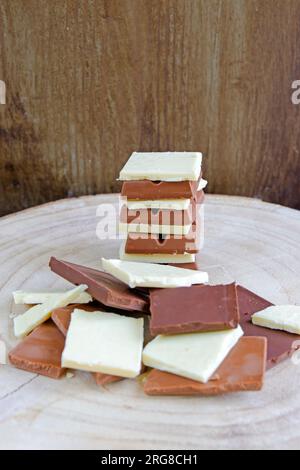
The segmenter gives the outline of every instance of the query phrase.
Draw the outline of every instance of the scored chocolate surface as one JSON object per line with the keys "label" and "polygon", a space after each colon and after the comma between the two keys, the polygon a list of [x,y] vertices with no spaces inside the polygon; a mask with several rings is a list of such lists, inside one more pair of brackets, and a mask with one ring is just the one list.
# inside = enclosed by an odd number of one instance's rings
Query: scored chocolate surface
{"label": "scored chocolate surface", "polygon": [[52,257],[49,264],[51,270],[62,277],[75,285],[84,284],[88,286],[87,292],[95,299],[105,305],[126,310],[148,312],[148,303],[146,298],[144,298],[131,289],[124,283],[118,280],[109,274],[101,271],[80,265],[57,259]]}
{"label": "scored chocolate surface", "polygon": [[179,182],[155,182],[147,180],[133,181],[124,181],[122,186],[121,195],[133,200],[146,200],[169,199],[188,199],[196,196],[200,180],[196,182],[187,181]]}
{"label": "scored chocolate surface", "polygon": [[13,349],[9,352],[9,360],[15,367],[34,373],[43,375],[57,379],[61,377],[67,371],[61,367],[61,357],[65,343],[65,338],[55,325],[51,319],[38,327],[24,339]]}
{"label": "scored chocolate surface", "polygon": [[242,337],[220,366],[210,381],[205,384],[196,381],[158,370],[152,370],[146,378],[144,384],[144,392],[149,395],[202,395],[204,396],[226,394],[224,393],[243,391],[257,391],[262,388],[264,377],[266,360],[267,340],[261,337]]}
{"label": "scored chocolate surface", "polygon": [[235,284],[212,286],[200,285],[171,289],[154,289],[150,291],[150,311],[151,313],[150,326],[151,335],[185,333],[200,331],[215,331],[227,329],[233,329],[237,327],[239,323],[239,313],[236,286]]}
{"label": "scored chocolate surface", "polygon": [[273,367],[277,364],[291,356],[296,350],[300,348],[300,336],[286,332],[253,325],[251,318],[253,314],[273,305],[272,303],[266,300],[247,289],[241,286],[237,286],[238,299],[241,319],[241,326],[246,336],[261,336],[267,338],[267,368],[269,369]]}

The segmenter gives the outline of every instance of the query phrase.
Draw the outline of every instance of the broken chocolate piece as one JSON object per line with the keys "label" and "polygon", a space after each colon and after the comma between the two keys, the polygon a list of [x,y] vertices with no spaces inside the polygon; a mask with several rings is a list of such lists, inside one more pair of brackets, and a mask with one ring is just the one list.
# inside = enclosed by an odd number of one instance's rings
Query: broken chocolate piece
{"label": "broken chocolate piece", "polygon": [[267,328],[254,325],[251,320],[253,314],[273,305],[272,303],[266,300],[247,289],[241,286],[237,286],[238,299],[241,319],[241,326],[244,331],[245,336],[259,336],[267,338],[268,343],[267,352],[267,368],[269,369],[287,358],[292,356],[294,352],[300,348],[300,336],[286,332],[277,330],[272,330]]}
{"label": "broken chocolate piece", "polygon": [[122,187],[121,195],[126,197],[131,200],[144,200],[167,199],[177,199],[186,198],[184,199],[195,197],[199,186],[200,178],[199,181],[166,182],[159,181],[155,182],[147,180],[131,181],[124,181]]}
{"label": "broken chocolate piece", "polygon": [[231,351],[227,357],[217,370],[213,378],[205,384],[200,382],[185,378],[172,374],[153,369],[147,376],[144,383],[144,392],[149,395],[175,395],[179,396],[200,395],[204,396],[226,394],[224,393],[243,391],[257,391],[262,389],[265,370],[266,359],[267,339],[260,337],[243,337]]}
{"label": "broken chocolate piece", "polygon": [[156,234],[147,234],[149,235],[128,232],[125,248],[125,252],[131,254],[152,254],[156,253],[161,254],[172,254],[197,253],[199,250],[199,240],[197,241],[196,225],[194,223],[191,230],[187,236],[171,235],[166,235],[164,236]]}
{"label": "broken chocolate piece", "polygon": [[151,314],[150,329],[152,335],[186,333],[204,331],[217,331],[236,328],[239,323],[239,313],[236,288],[235,284],[221,285],[215,286],[197,285],[185,288],[167,289],[155,289],[150,291],[150,310]]}
{"label": "broken chocolate piece", "polygon": [[10,351],[9,356],[10,361],[15,367],[34,373],[57,379],[64,375],[67,370],[61,367],[61,358],[65,343],[65,338],[52,321],[50,320],[39,326],[12,350]]}
{"label": "broken chocolate piece", "polygon": [[76,285],[81,284],[83,280],[88,287],[87,292],[95,299],[105,305],[121,309],[148,312],[148,307],[147,300],[131,290],[127,285],[108,274],[98,270],[57,259],[52,257],[49,264],[52,271],[59,275],[70,282]]}
{"label": "broken chocolate piece", "polygon": [[[67,307],[54,310],[52,313],[52,319],[55,323],[64,336],[66,336],[71,320],[71,316],[73,311],[78,308],[90,312],[97,311],[97,307],[94,307],[85,305],[81,305],[71,305]],[[110,383],[117,382],[123,380],[123,377],[97,372],[92,374],[97,384],[101,386],[106,385]]]}
{"label": "broken chocolate piece", "polygon": [[[76,305],[71,305],[64,308],[56,309],[52,312],[52,319],[61,332],[66,336],[70,323],[73,310],[78,308],[86,311],[91,312],[99,310],[106,311],[111,311],[113,310],[104,306],[99,307],[99,305],[95,306],[89,305],[84,305],[78,304]],[[95,380],[98,385],[102,386],[106,385],[110,383],[117,382],[123,380],[123,377],[108,374],[100,373],[92,373]],[[145,326],[144,336],[145,335],[144,339],[145,345],[154,338],[150,335],[149,324],[149,315],[143,315]],[[123,314],[129,315],[129,312],[123,312]]]}
{"label": "broken chocolate piece", "polygon": [[154,225],[183,226],[193,224],[197,219],[197,210],[204,200],[204,191],[199,191],[188,209],[184,210],[158,209],[140,209],[134,210],[128,209],[125,205],[121,208],[120,219],[120,223],[135,224],[143,224]]}

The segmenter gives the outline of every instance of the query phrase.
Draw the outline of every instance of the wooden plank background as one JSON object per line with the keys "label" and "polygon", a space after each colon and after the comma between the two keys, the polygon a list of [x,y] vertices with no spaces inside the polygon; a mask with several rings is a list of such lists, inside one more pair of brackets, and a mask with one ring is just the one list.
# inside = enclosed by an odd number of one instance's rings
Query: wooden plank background
{"label": "wooden plank background", "polygon": [[118,191],[116,179],[119,170],[133,150],[202,150],[206,155],[206,172],[210,192],[253,196],[300,209],[299,107],[291,103],[291,83],[300,78],[300,0],[18,0],[0,0],[0,79],[5,81],[7,88],[7,105],[0,105],[0,215],[48,201],[69,196]]}

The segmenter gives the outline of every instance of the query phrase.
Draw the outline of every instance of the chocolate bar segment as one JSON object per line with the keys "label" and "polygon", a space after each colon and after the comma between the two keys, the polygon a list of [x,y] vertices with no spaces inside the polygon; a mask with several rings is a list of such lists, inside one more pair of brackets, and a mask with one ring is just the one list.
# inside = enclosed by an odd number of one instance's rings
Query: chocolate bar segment
{"label": "chocolate bar segment", "polygon": [[65,339],[62,333],[57,328],[53,322],[50,320],[39,326],[12,350],[10,351],[9,356],[10,361],[15,367],[34,373],[57,379],[64,375],[67,370],[61,367],[61,358],[65,343]]}
{"label": "chocolate bar segment", "polygon": [[195,222],[197,219],[197,209],[204,201],[204,191],[198,191],[196,195],[192,200],[190,207],[185,210],[161,209],[128,209],[126,205],[122,205],[120,216],[120,223],[136,223],[154,225],[188,225]]}
{"label": "chocolate bar segment", "polygon": [[227,357],[217,370],[212,379],[205,384],[196,381],[153,369],[146,378],[144,384],[144,392],[149,395],[192,396],[190,395],[208,396],[219,395],[232,392],[245,391],[257,391],[262,388],[264,377],[266,360],[267,340],[261,337],[243,337],[231,351]]}
{"label": "chocolate bar segment", "polygon": [[83,283],[88,286],[87,292],[95,299],[105,305],[125,310],[148,312],[148,304],[146,299],[141,297],[135,292],[129,289],[127,285],[108,274],[98,270],[57,259],[52,257],[49,264],[52,271],[54,272],[75,285]]}
{"label": "chocolate bar segment", "polygon": [[268,343],[267,352],[267,368],[270,369],[287,358],[292,356],[294,352],[300,348],[300,336],[286,332],[277,330],[272,330],[267,328],[254,325],[251,320],[252,315],[274,304],[266,300],[247,289],[241,286],[237,286],[238,300],[241,319],[241,326],[244,331],[245,336],[258,336],[265,337]]}
{"label": "chocolate bar segment", "polygon": [[133,200],[145,200],[168,199],[186,199],[195,197],[199,186],[200,178],[199,181],[166,182],[159,181],[155,182],[147,180],[133,181],[124,181],[122,186],[121,195]]}
{"label": "chocolate bar segment", "polygon": [[188,225],[192,224],[195,220],[195,204],[193,204],[191,209],[186,210],[182,211],[166,210],[144,209],[134,210],[128,210],[125,206],[121,209],[120,218],[120,222],[129,224],[133,223],[153,225],[168,225],[172,226],[176,225],[181,226]]}
{"label": "chocolate bar segment", "polygon": [[150,329],[152,335],[186,333],[204,331],[217,331],[237,328],[239,321],[239,313],[236,286],[235,284],[213,286],[201,285],[172,289],[156,289],[150,291],[150,310],[151,314]]}
{"label": "chocolate bar segment", "polygon": [[195,224],[188,236],[170,235],[163,236],[156,234],[150,234],[128,233],[125,248],[125,253],[136,254],[154,253],[165,254],[172,254],[197,253],[199,250],[199,242],[196,241],[197,237]]}
{"label": "chocolate bar segment", "polygon": [[[79,305],[71,305],[64,308],[55,309],[52,313],[52,319],[55,323],[63,335],[66,336],[71,320],[71,316],[73,311],[77,308],[89,312],[97,311],[95,307]],[[96,372],[92,374],[97,384],[101,386],[111,383],[116,382],[123,380],[123,378],[118,376]]]}

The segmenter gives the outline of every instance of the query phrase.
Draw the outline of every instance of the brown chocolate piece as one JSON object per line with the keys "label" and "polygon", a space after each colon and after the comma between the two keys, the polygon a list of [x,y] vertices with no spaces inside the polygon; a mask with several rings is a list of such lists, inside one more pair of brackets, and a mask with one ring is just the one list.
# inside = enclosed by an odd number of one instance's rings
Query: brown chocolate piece
{"label": "brown chocolate piece", "polygon": [[160,181],[156,182],[145,180],[138,181],[125,181],[122,186],[121,195],[133,200],[146,200],[169,199],[186,199],[194,197],[196,195],[200,180],[196,182],[192,181],[175,182],[162,182]]}
{"label": "brown chocolate piece", "polygon": [[76,264],[61,260],[52,257],[49,263],[51,270],[65,279],[76,285],[85,284],[88,286],[87,292],[95,299],[105,305],[125,310],[148,312],[148,305],[147,300],[131,289],[124,283],[118,280],[109,274],[98,270]]}
{"label": "brown chocolate piece", "polygon": [[[63,335],[66,336],[71,321],[71,317],[72,313],[76,308],[90,312],[96,311],[97,307],[88,306],[86,305],[79,304],[77,305],[72,305],[62,308],[55,309],[52,313],[52,319],[55,323]],[[118,376],[114,376],[109,374],[99,373],[98,372],[92,374],[97,384],[102,386],[114,382],[120,381],[124,378]]]}
{"label": "brown chocolate piece", "polygon": [[120,217],[120,221],[123,223],[133,223],[142,224],[157,225],[184,226],[195,222],[195,207],[193,204],[191,209],[183,210],[164,210],[148,209],[130,210],[123,206],[121,210]]}
{"label": "brown chocolate piece", "polygon": [[172,266],[177,267],[185,269],[198,270],[200,269],[199,264],[198,266],[197,262],[192,262],[190,263],[184,263],[180,264],[172,263],[169,265]]}
{"label": "brown chocolate piece", "polygon": [[241,391],[257,391],[262,388],[264,377],[266,360],[267,340],[261,337],[243,337],[231,351],[215,373],[214,378],[205,384],[189,379],[172,374],[156,370],[152,370],[144,382],[144,392],[149,395],[173,395],[182,396],[198,395],[209,396]]}
{"label": "brown chocolate piece", "polygon": [[299,349],[300,336],[286,332],[253,325],[251,318],[253,314],[273,305],[272,303],[266,300],[241,286],[237,286],[238,300],[241,319],[241,326],[246,336],[259,336],[267,338],[268,343],[267,352],[267,369],[271,368],[282,361],[293,355],[294,352]]}
{"label": "brown chocolate piece", "polygon": [[201,331],[214,331],[237,328],[239,321],[239,313],[236,286],[234,283],[229,285],[221,285],[215,286],[197,285],[172,289],[154,289],[150,291],[150,310],[151,314],[150,329],[152,335],[185,333]]}
{"label": "brown chocolate piece", "polygon": [[119,376],[115,376],[98,372],[97,373],[93,373],[93,376],[97,385],[102,386],[109,385],[107,384],[118,382],[123,380],[124,378]]}
{"label": "brown chocolate piece", "polygon": [[15,367],[34,373],[57,379],[64,375],[67,370],[61,367],[61,357],[65,343],[65,338],[52,321],[51,319],[38,327],[16,346],[9,354],[10,361]]}
{"label": "brown chocolate piece", "polygon": [[130,210],[125,205],[121,208],[120,219],[121,223],[139,223],[153,225],[177,225],[182,226],[197,222],[198,207],[204,202],[204,191],[198,191],[189,208],[185,210],[157,209],[144,209]]}
{"label": "brown chocolate piece", "polygon": [[163,237],[157,234],[128,233],[125,249],[126,253],[142,254],[144,253],[155,254],[153,253],[169,254],[197,253],[199,250],[198,246],[199,242],[197,239],[196,226],[194,223],[190,232],[187,236],[173,235],[167,235]]}

